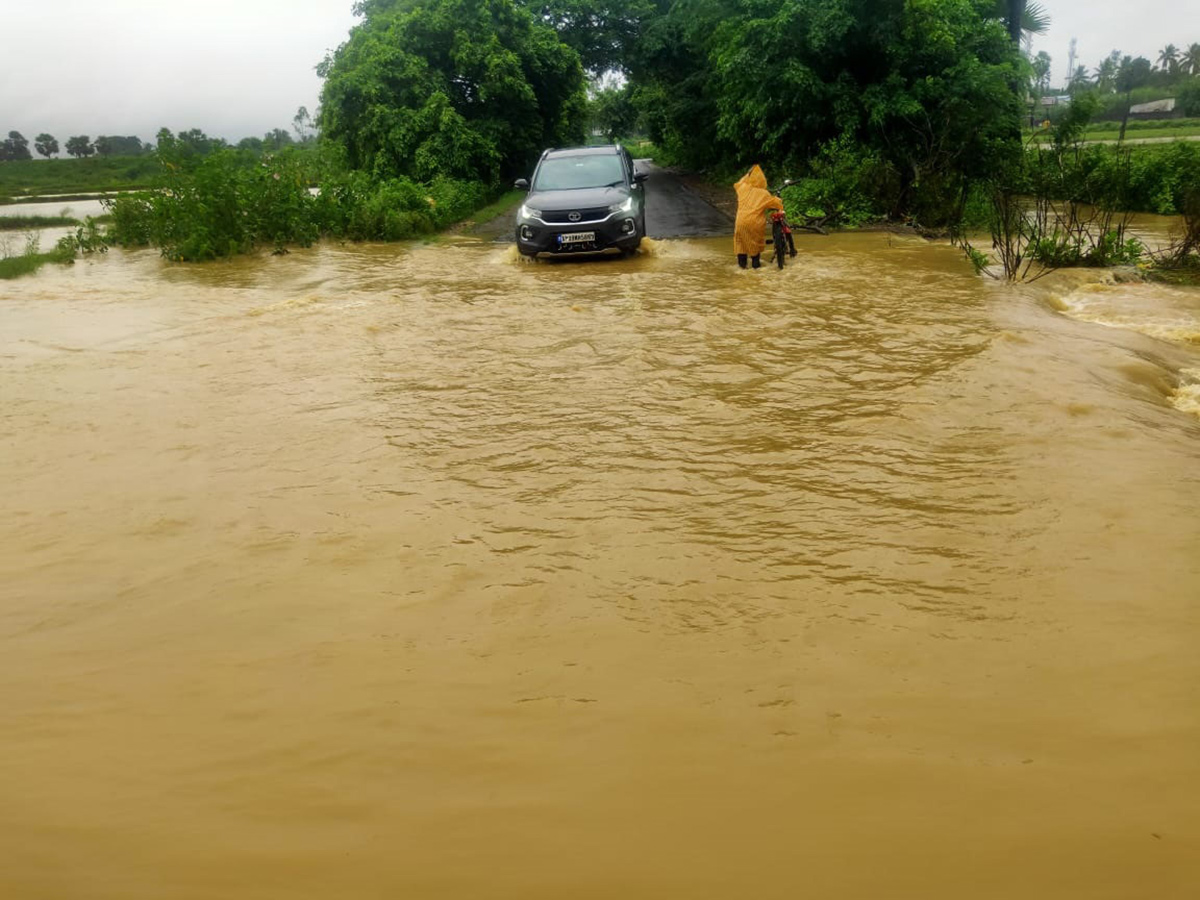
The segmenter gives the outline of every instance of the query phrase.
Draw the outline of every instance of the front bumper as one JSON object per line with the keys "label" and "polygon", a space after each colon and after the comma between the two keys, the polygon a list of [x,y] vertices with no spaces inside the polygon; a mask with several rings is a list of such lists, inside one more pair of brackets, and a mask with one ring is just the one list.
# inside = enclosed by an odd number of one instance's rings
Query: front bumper
{"label": "front bumper", "polygon": [[[636,249],[643,236],[641,224],[637,218],[626,214],[618,214],[599,222],[584,222],[572,224],[546,223],[537,219],[518,220],[515,235],[520,253],[530,256],[551,257],[583,256],[613,254]],[[566,235],[576,235],[582,233],[593,234],[593,240],[563,242],[562,237]]]}

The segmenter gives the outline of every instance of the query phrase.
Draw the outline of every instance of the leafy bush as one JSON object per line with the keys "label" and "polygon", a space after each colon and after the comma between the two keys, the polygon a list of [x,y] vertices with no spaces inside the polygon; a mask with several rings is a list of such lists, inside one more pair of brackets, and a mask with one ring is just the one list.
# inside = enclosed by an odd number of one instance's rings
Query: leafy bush
{"label": "leafy bush", "polygon": [[314,217],[315,201],[308,189],[310,174],[289,152],[260,158],[247,151],[222,149],[203,157],[175,154],[160,142],[159,157],[163,167],[163,183],[160,189],[123,196],[104,202],[113,217],[111,235],[117,243],[138,245],[153,244],[161,248],[164,255],[173,260],[201,261],[244,253],[266,244],[281,253],[287,244],[311,245],[321,234]]}
{"label": "leafy bush", "polygon": [[867,222],[885,217],[889,202],[897,198],[899,187],[894,170],[871,149],[844,136],[824,144],[808,166],[810,174],[783,191],[783,198],[794,216],[820,220],[827,224],[857,227]]}
{"label": "leafy bush", "polygon": [[1024,176],[1027,188],[1037,194],[1060,200],[1073,200],[1117,210],[1151,212],[1163,215],[1175,215],[1183,212],[1186,195],[1200,189],[1200,143],[1179,141],[1166,144],[1125,147],[1102,145],[1077,145],[1057,148],[1038,148],[1027,153]]}
{"label": "leafy bush", "polygon": [[[123,195],[105,202],[112,218],[108,234],[110,241],[127,246],[155,245],[171,260],[198,261],[227,257],[265,247],[282,254],[289,245],[309,246],[323,235],[359,240],[404,240],[426,234],[469,215],[494,195],[487,186],[477,182],[437,177],[427,186],[402,178],[376,180],[364,172],[342,170],[335,160],[288,147],[278,154],[259,156],[246,150],[220,149],[205,156],[173,152],[173,147],[160,141],[161,185],[153,190]],[[318,192],[309,188],[319,182]]]}
{"label": "leafy bush", "polygon": [[1176,98],[1178,107],[1184,116],[1200,116],[1200,75],[1196,75],[1182,84],[1176,93]]}
{"label": "leafy bush", "polygon": [[1056,231],[1051,236],[1035,241],[1028,252],[1030,258],[1049,268],[1072,267],[1105,267],[1137,264],[1145,251],[1144,246],[1134,238],[1125,238],[1120,230],[1108,230],[1093,245],[1080,241],[1078,235]]}
{"label": "leafy bush", "polygon": [[0,279],[12,279],[35,272],[45,263],[71,263],[74,258],[74,252],[62,246],[61,242],[52,252],[42,252],[40,248],[40,239],[36,232],[30,231],[24,237],[24,245],[17,252],[13,252],[12,241],[8,235],[0,235]]}

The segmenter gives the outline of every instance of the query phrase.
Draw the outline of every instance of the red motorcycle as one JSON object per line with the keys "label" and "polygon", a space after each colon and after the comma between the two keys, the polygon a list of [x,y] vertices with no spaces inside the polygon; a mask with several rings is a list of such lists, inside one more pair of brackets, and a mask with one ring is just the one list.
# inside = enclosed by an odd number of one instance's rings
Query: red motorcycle
{"label": "red motorcycle", "polygon": [[[785,257],[784,248],[786,248],[786,256],[796,257],[796,252],[793,235],[784,210],[771,211],[770,217],[774,258],[780,270],[784,267]],[[778,188],[770,192],[780,197],[782,189],[791,185],[795,182],[789,178]]]}

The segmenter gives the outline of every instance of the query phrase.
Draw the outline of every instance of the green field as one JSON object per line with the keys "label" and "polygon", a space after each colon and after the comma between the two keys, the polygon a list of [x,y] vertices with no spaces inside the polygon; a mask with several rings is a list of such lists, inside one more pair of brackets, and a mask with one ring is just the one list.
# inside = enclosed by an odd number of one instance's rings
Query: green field
{"label": "green field", "polygon": [[17,197],[90,193],[134,189],[148,186],[158,172],[158,164],[154,156],[75,159],[21,160],[0,162],[0,203],[13,202]]}
{"label": "green field", "polygon": [[[1200,119],[1193,118],[1161,120],[1140,120],[1130,121],[1127,126],[1125,136],[1126,141],[1155,138],[1179,138],[1200,136]],[[1083,133],[1083,141],[1116,141],[1119,137],[1122,124],[1118,121],[1104,121],[1090,123]],[[1040,143],[1052,140],[1053,130],[1036,129],[1032,131],[1026,130],[1026,137]]]}

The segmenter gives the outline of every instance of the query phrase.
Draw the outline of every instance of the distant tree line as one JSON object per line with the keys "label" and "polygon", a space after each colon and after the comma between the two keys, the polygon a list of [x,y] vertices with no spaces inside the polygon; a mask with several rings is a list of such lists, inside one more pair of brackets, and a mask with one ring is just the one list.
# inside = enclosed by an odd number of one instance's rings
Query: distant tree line
{"label": "distant tree line", "polygon": [[1080,64],[1069,75],[1065,88],[1072,97],[1090,93],[1100,100],[1099,115],[1120,117],[1124,111],[1121,100],[1126,108],[1136,92],[1138,102],[1153,97],[1176,97],[1178,110],[1185,116],[1200,116],[1200,43],[1193,42],[1184,51],[1170,43],[1160,50],[1156,62],[1141,56],[1133,57],[1115,49],[1092,69]]}
{"label": "distant tree line", "polygon": [[[191,152],[203,155],[231,145],[223,139],[208,137],[201,129],[190,129],[173,136],[168,129],[161,129],[155,143],[145,142],[135,136],[116,136],[100,135],[94,141],[87,135],[70,136],[63,148],[52,134],[42,133],[35,138],[33,146],[39,155],[48,159],[57,155],[62,148],[72,158],[141,156],[154,152],[164,134],[179,142]],[[236,148],[264,152],[273,152],[293,144],[310,144],[316,140],[316,127],[305,106],[301,106],[292,121],[296,137],[283,128],[272,129],[261,137],[245,137],[236,144]],[[0,161],[33,159],[28,140],[19,131],[9,131],[6,139],[0,142]]]}

